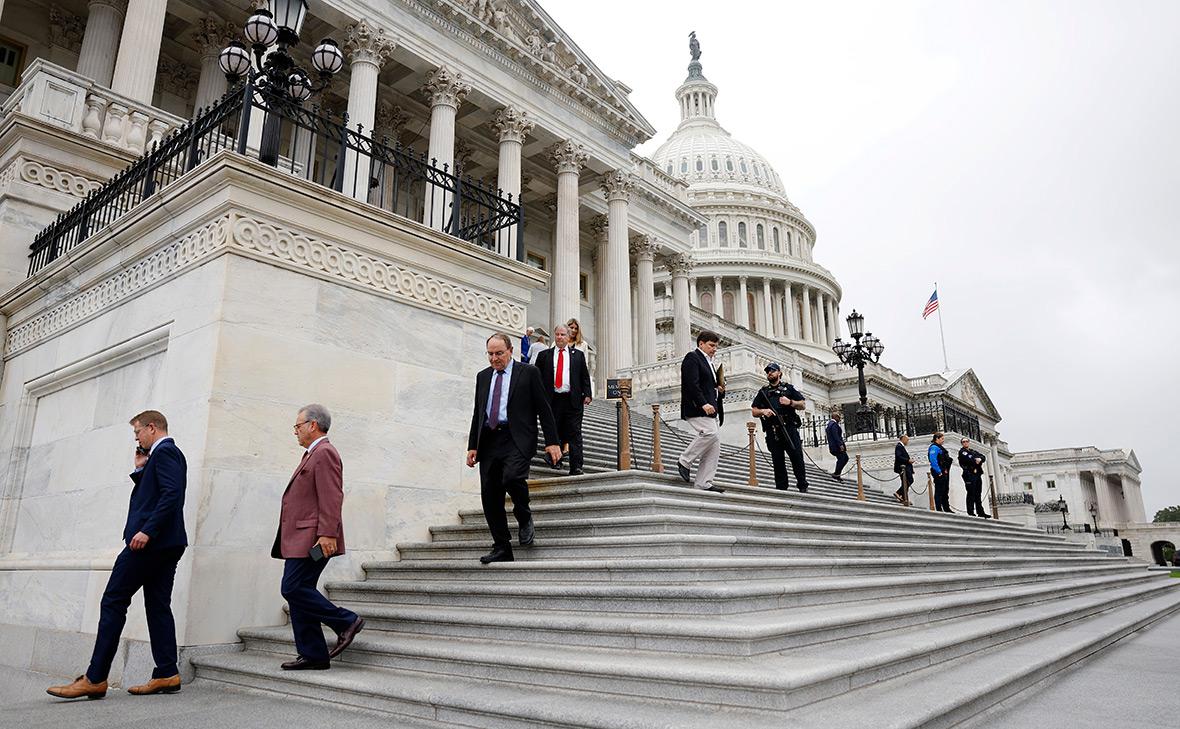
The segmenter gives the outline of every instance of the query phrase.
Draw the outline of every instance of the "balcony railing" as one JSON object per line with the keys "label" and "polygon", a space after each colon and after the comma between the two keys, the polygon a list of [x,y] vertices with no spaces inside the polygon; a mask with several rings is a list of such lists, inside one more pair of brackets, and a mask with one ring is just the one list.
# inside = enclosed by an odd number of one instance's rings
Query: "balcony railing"
{"label": "balcony railing", "polygon": [[[31,247],[29,276],[40,270],[222,150],[255,157],[283,171],[342,193],[367,188],[366,202],[496,252],[511,253],[523,261],[523,246],[513,242],[523,240],[523,210],[519,202],[502,196],[470,177],[435,166],[429,159],[399,145],[377,141],[347,126],[347,115],[338,120],[301,106],[247,82],[151,147],[148,152],[38,234]],[[277,150],[286,147],[288,154],[280,155]]]}

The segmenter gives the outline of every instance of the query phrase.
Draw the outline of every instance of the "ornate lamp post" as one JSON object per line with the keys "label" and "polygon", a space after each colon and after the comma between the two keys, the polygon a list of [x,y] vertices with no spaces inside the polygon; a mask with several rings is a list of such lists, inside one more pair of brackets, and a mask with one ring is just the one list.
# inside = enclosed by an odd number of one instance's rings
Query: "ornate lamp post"
{"label": "ornate lamp post", "polygon": [[1063,530],[1067,530],[1072,531],[1072,530],[1067,521],[1068,510],[1068,503],[1064,500],[1063,496],[1059,496],[1059,503],[1058,501],[1059,510],[1062,514],[1063,518]]}
{"label": "ornate lamp post", "polygon": [[864,375],[865,363],[877,363],[884,349],[884,344],[870,333],[864,333],[864,317],[854,310],[846,319],[849,332],[854,341],[850,344],[837,337],[831,349],[843,363],[858,370],[859,406],[857,412],[857,432],[876,431],[876,417],[867,404],[867,391]]}
{"label": "ornate lamp post", "polygon": [[[267,9],[257,9],[246,21],[243,33],[252,46],[253,58],[243,43],[234,40],[219,54],[219,66],[231,84],[236,85],[253,70],[258,76],[257,85],[273,95],[300,103],[326,88],[332,76],[343,68],[344,58],[337,42],[327,37],[312,51],[312,65],[320,83],[313,83],[307,72],[296,65],[288,50],[299,44],[299,34],[308,9],[307,0],[269,0]],[[278,159],[281,117],[273,113],[267,113],[263,128],[259,159],[266,164],[275,165]],[[274,51],[266,53],[274,45]]]}

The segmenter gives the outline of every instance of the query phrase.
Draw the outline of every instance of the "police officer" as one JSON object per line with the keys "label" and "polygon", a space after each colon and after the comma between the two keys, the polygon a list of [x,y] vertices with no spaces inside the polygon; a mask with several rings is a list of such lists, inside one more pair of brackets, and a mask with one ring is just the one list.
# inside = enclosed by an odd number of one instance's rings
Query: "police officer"
{"label": "police officer", "polygon": [[928,448],[927,455],[930,464],[934,487],[934,498],[936,510],[944,512],[952,512],[949,502],[949,487],[950,467],[954,461],[943,445],[944,433],[938,431],[932,435],[932,442]]}
{"label": "police officer", "polygon": [[787,490],[789,483],[785,460],[789,455],[798,489],[804,493],[808,491],[801,441],[798,429],[801,423],[797,411],[805,408],[805,398],[792,384],[782,382],[782,371],[778,364],[773,362],[764,367],[769,384],[761,388],[755,396],[751,405],[751,415],[760,419],[774,467],[776,489]]}
{"label": "police officer", "polygon": [[962,471],[966,492],[966,506],[968,514],[985,518],[991,518],[985,511],[981,502],[982,488],[982,465],[986,458],[980,453],[970,448],[970,442],[969,438],[962,438],[961,443],[961,448],[958,454],[958,463]]}

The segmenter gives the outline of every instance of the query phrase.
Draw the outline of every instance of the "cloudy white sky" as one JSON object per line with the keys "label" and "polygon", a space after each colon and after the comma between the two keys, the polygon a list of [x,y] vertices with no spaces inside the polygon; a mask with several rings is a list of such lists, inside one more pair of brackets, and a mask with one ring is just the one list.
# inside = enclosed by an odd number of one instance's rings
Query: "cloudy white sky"
{"label": "cloudy white sky", "polygon": [[1142,463],[1147,518],[1180,500],[1171,430],[1180,414],[1177,375],[1180,301],[1180,59],[1180,2],[1169,0],[992,0],[988,2],[715,1],[547,0],[542,4],[604,71],[634,87],[631,98],[660,133],[638,151],[650,155],[679,122],[673,92],[686,75],[688,31],[698,31],[705,75],[720,88],[716,111],[724,128],[768,157],[783,179],[789,195],[819,230],[815,258],[833,272],[844,287],[842,312],[857,308],[886,345],[885,362],[909,376],[943,369],[937,321],[919,316],[936,280],[939,286],[951,368],[973,367],[1003,415],[1000,432],[1014,450],[1083,445],[1134,448]]}

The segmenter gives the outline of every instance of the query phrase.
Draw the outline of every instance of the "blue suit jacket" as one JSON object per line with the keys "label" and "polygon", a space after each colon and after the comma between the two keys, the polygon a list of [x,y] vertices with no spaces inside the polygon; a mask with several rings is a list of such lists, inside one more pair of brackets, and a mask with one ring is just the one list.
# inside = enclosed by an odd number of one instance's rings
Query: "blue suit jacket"
{"label": "blue suit jacket", "polygon": [[834,455],[838,454],[845,443],[840,425],[834,420],[829,420],[825,429],[830,453]]}
{"label": "blue suit jacket", "polygon": [[127,519],[123,535],[124,542],[129,544],[132,537],[141,531],[149,536],[148,549],[187,546],[187,538],[184,525],[183,510],[186,485],[187,464],[182,452],[169,437],[156,446],[143,469],[130,475],[135,485],[131,494]]}

